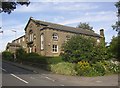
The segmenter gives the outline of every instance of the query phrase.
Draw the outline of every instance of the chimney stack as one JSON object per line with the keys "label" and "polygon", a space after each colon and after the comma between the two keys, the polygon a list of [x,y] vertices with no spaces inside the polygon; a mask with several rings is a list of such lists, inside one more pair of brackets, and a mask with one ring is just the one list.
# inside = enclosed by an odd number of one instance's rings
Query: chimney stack
{"label": "chimney stack", "polygon": [[101,40],[100,38],[101,44],[103,44],[105,47],[105,38],[104,33],[104,29],[100,29],[100,36],[102,36]]}
{"label": "chimney stack", "polygon": [[104,36],[104,29],[100,29],[100,34],[103,38]]}

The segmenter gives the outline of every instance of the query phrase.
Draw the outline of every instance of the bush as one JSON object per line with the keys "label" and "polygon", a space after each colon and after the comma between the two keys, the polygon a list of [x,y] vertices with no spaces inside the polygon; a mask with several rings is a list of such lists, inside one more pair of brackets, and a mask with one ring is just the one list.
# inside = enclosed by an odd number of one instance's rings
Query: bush
{"label": "bush", "polygon": [[58,57],[46,57],[47,63],[48,64],[56,64],[64,61],[62,59],[59,55]]}
{"label": "bush", "polygon": [[105,75],[105,69],[104,65],[101,64],[103,63],[97,62],[94,64],[92,64],[92,67],[96,73],[96,75],[101,76]]}
{"label": "bush", "polygon": [[4,51],[3,53],[2,51],[2,59],[9,60],[10,61],[14,61],[13,55],[14,54],[8,51]]}
{"label": "bush", "polygon": [[16,56],[18,63],[20,60],[20,62],[25,60],[26,56],[26,51],[22,48],[20,48],[16,50]]}
{"label": "bush", "polygon": [[91,64],[86,61],[80,61],[80,63],[79,61],[77,65],[76,63],[76,70],[78,74],[78,75],[83,76],[101,76],[105,75],[105,69],[103,65],[99,62],[95,63],[96,64]]}
{"label": "bush", "polygon": [[76,75],[77,73],[75,70],[75,64],[70,63],[66,62],[62,62],[57,64],[51,65],[51,71],[55,73],[67,75]]}
{"label": "bush", "polygon": [[78,74],[78,75],[83,76],[87,76],[88,75],[91,68],[90,64],[86,61],[82,61],[78,62],[78,64],[76,66],[76,70]]}
{"label": "bush", "polygon": [[119,74],[120,72],[120,64],[117,64],[110,62],[109,67],[110,68],[108,68],[111,73],[115,73]]}
{"label": "bush", "polygon": [[96,63],[94,62],[99,61],[105,59],[105,52],[103,51],[106,51],[102,49],[105,48],[101,45],[97,45],[95,39],[91,38],[86,38],[82,36],[73,36],[70,40],[63,45],[63,47],[64,53],[61,55],[64,61],[73,62],[78,63],[76,62],[83,61],[89,61],[91,63]]}

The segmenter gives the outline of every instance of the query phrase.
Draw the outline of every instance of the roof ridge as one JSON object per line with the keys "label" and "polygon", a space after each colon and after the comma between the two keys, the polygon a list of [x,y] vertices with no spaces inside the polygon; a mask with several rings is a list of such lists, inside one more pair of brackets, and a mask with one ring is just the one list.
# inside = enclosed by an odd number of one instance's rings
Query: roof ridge
{"label": "roof ridge", "polygon": [[39,20],[38,20],[31,18],[31,19],[40,24],[44,24],[49,26],[46,26],[46,27],[58,29],[63,31],[67,31],[71,32],[84,34],[98,37],[102,37],[100,35],[92,31],[90,31],[87,29],[78,28],[64,25],[50,22]]}

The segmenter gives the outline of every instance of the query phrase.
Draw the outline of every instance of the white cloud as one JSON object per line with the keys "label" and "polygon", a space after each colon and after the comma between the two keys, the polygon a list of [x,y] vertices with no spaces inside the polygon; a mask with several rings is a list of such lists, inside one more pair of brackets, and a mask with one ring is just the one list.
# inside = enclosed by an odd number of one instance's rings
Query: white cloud
{"label": "white cloud", "polygon": [[117,2],[119,0],[31,0],[29,1],[36,2]]}
{"label": "white cloud", "polygon": [[70,19],[59,23],[64,25],[71,24],[82,22],[107,22],[117,20],[117,18],[115,14],[115,12],[97,12],[93,13],[87,13],[83,16],[77,17],[77,20],[76,18],[74,19]]}
{"label": "white cloud", "polygon": [[93,6],[92,4],[88,3],[64,3],[67,5],[60,5],[55,8],[58,10],[71,11],[75,11],[86,10],[97,9],[99,7],[96,5]]}
{"label": "white cloud", "polygon": [[35,12],[47,12],[52,11],[50,12],[54,11],[52,12],[57,11],[78,11],[79,9],[79,11],[83,10],[87,10],[96,9],[99,7],[97,5],[93,5],[89,3],[81,3],[71,2],[73,3],[69,2],[63,2],[65,3],[61,2],[56,3],[58,2],[32,2],[34,3],[30,2],[32,3],[27,7],[28,6],[20,6],[14,11],[17,12],[29,13],[32,12],[30,13]]}

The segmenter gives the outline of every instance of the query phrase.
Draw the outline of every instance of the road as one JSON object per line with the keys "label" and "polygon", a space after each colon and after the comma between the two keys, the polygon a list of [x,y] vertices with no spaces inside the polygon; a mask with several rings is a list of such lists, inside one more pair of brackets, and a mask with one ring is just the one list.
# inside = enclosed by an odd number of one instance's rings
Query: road
{"label": "road", "polygon": [[23,69],[7,63],[3,62],[2,65],[2,74],[3,72],[2,77],[2,85],[5,86],[118,86],[118,75],[105,76],[99,77],[83,77],[67,76],[52,74],[47,73],[49,74],[47,74],[43,72],[39,73],[40,74],[36,73],[35,73],[31,71]]}
{"label": "road", "polygon": [[50,78],[43,74],[37,74],[33,72],[25,70],[21,68],[13,66],[7,63],[4,63],[3,61],[2,65],[3,63],[2,68],[3,73],[2,76],[2,85],[5,86],[62,86],[62,84],[55,82]]}

